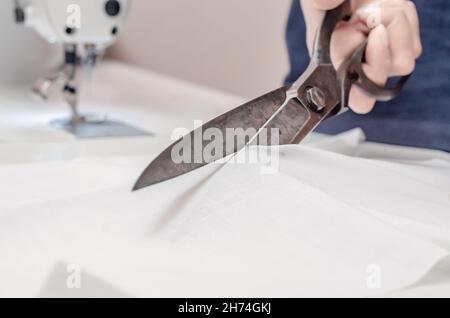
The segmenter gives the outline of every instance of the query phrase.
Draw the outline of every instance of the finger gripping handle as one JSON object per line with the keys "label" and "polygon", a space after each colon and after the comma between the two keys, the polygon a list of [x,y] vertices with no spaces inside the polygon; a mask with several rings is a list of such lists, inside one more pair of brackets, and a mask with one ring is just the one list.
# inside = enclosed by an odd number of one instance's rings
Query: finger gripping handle
{"label": "finger gripping handle", "polygon": [[330,49],[331,37],[334,30],[339,21],[345,20],[349,20],[352,14],[351,1],[349,0],[345,0],[343,3],[334,9],[330,10],[325,13],[325,17],[316,35],[313,53],[313,57],[321,63],[331,63],[331,54]]}
{"label": "finger gripping handle", "polygon": [[[354,54],[341,65],[337,71],[337,77],[341,98],[340,109],[348,108],[349,96],[351,87],[355,85],[369,96],[381,101],[388,101],[396,97],[400,92],[408,80],[410,75],[402,77],[394,86],[388,87],[379,86],[368,78],[363,70],[364,59],[367,46],[367,39],[354,53]],[[340,5],[334,9],[327,11],[321,26],[317,32],[314,45],[313,58],[320,64],[332,64],[330,47],[332,34],[335,28],[340,21],[349,21],[352,15],[352,8],[350,0],[346,0]]]}
{"label": "finger gripping handle", "polygon": [[367,95],[379,101],[387,101],[391,100],[397,96],[403,88],[411,75],[404,76],[399,79],[395,85],[388,87],[378,85],[368,78],[363,69],[364,57],[367,46],[367,39],[353,54],[351,57],[340,66],[337,72],[337,78],[340,86],[341,94],[341,108],[348,107],[349,97],[351,87],[355,85]]}

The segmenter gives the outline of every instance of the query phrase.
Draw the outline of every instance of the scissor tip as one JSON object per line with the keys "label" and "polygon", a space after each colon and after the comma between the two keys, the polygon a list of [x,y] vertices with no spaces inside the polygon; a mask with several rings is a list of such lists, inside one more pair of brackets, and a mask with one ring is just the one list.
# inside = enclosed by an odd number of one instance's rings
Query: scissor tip
{"label": "scissor tip", "polygon": [[132,189],[132,192],[135,192],[140,190],[144,188],[145,187],[147,186],[143,183],[142,178],[139,178],[137,182],[135,184]]}
{"label": "scissor tip", "polygon": [[162,181],[155,180],[153,179],[149,180],[149,178],[142,177],[138,179],[132,190],[132,192],[135,192],[143,189],[154,185],[159,183]]}

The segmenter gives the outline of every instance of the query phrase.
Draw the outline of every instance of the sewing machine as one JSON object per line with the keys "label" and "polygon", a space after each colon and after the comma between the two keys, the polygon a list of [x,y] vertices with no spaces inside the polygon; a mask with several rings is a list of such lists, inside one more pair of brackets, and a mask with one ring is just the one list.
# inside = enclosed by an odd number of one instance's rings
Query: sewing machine
{"label": "sewing machine", "polygon": [[82,74],[89,74],[103,56],[105,49],[115,41],[125,21],[131,0],[15,0],[15,7],[14,12],[16,22],[35,29],[41,36],[51,43],[61,43],[64,48],[64,61],[61,70],[51,76],[39,79],[32,88],[34,92],[46,100],[56,97],[62,97],[66,103],[71,107],[71,118],[54,120],[50,123],[80,138],[99,137],[146,135],[149,133],[123,123],[101,118],[80,114],[79,109],[80,91],[83,83]]}

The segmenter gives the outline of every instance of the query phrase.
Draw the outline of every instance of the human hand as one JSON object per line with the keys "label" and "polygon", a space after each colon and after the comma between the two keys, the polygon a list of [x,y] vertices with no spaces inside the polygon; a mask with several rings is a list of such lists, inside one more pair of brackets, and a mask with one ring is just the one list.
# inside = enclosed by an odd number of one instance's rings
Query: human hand
{"label": "human hand", "polygon": [[[363,70],[370,79],[380,85],[384,85],[390,76],[408,75],[414,70],[416,59],[421,55],[422,49],[420,34],[419,20],[415,5],[412,1],[402,0],[352,0],[353,15],[350,21],[346,22],[342,21],[337,26],[332,36],[331,43],[331,57],[333,64],[337,69],[367,38],[368,42],[366,53],[366,62],[363,66]],[[325,11],[332,9],[344,2],[344,0],[300,0],[303,10],[307,27],[307,35],[308,47],[311,53],[316,32],[322,21]],[[366,114],[372,110],[376,101],[354,86],[351,90],[350,95],[349,106],[355,113]]]}

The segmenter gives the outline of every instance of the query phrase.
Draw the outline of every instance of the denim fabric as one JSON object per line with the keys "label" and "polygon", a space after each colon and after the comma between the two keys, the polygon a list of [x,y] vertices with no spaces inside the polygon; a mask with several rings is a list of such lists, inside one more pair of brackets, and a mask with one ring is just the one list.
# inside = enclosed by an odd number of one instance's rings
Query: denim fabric
{"label": "denim fabric", "polygon": [[[423,54],[417,62],[416,69],[405,88],[399,97],[387,103],[378,103],[373,111],[367,115],[358,115],[350,111],[340,116],[331,119],[322,123],[316,131],[329,134],[336,134],[357,127],[362,128],[370,141],[444,150],[450,152],[450,35],[450,0],[415,0],[421,22],[421,33],[424,50]],[[286,83],[293,83],[307,67],[309,60],[305,37],[306,33],[304,20],[298,0],[294,0],[288,22],[286,34],[291,66],[291,70],[286,79]]]}

